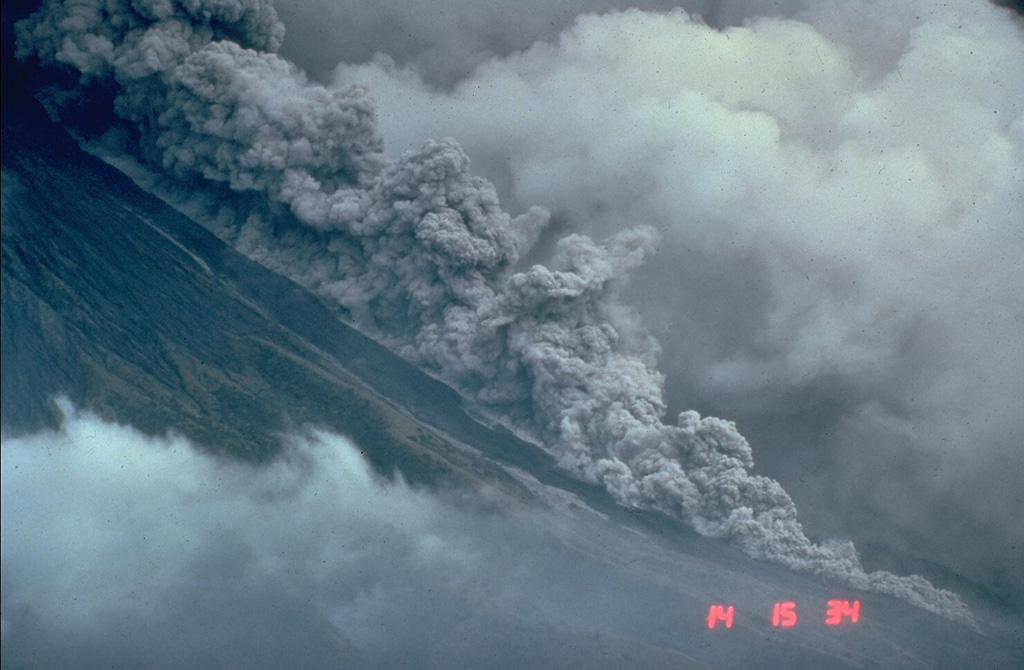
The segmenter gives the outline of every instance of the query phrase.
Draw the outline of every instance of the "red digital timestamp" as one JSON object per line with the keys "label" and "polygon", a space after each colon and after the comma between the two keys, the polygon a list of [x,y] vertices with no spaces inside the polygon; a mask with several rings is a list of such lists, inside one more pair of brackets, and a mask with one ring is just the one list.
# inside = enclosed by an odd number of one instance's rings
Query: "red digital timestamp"
{"label": "red digital timestamp", "polygon": [[[857,599],[852,601],[833,599],[828,601],[824,616],[824,624],[832,626],[836,626],[846,622],[855,624],[859,622],[860,614],[860,603]],[[798,621],[797,607],[795,601],[775,602],[771,612],[771,622],[773,627],[794,627]],[[734,620],[735,609],[733,605],[714,604],[709,607],[707,618],[707,628],[712,629],[721,624],[726,628],[731,628]]]}

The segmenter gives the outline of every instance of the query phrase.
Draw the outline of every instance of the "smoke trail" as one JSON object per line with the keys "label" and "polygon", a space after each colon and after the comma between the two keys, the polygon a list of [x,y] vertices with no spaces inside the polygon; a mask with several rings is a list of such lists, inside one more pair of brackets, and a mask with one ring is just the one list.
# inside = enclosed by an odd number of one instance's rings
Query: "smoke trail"
{"label": "smoke trail", "polygon": [[264,211],[277,216],[253,216],[239,229],[235,243],[352,313],[357,322],[421,366],[445,378],[488,407],[525,407],[517,417],[555,453],[561,466],[583,479],[603,484],[620,504],[656,509],[684,519],[705,536],[729,540],[750,555],[902,598],[956,620],[973,620],[960,598],[919,578],[864,571],[851,543],[814,544],[803,533],[793,502],[776,481],[752,475],[752,449],[732,423],[684,411],[674,424],[664,424],[663,377],[653,368],[658,347],[615,296],[622,278],[656,248],[659,235],[650,227],[636,226],[600,244],[576,234],[558,240],[552,265],[519,270],[517,264],[548,220],[539,208],[514,218],[501,209],[493,185],[469,173],[469,160],[454,141],[432,142],[394,162],[384,158],[369,95],[363,87],[331,88],[309,83],[297,69],[274,54],[284,32],[270,4],[262,1],[46,1],[40,11],[17,26],[19,57],[36,56],[44,67],[73,70],[94,95],[111,91],[115,114],[133,124],[142,158],[186,183],[210,182],[265,199]]}

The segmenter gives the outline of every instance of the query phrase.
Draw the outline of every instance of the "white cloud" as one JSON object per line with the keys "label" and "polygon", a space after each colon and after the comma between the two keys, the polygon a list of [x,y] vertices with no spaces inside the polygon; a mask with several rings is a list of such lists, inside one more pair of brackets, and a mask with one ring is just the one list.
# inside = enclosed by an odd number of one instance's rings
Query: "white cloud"
{"label": "white cloud", "polygon": [[[808,451],[831,468],[831,476],[797,494],[798,502],[881,513],[874,529],[841,522],[830,530],[890,541],[909,532],[917,538],[909,550],[981,579],[1006,566],[1024,534],[1012,480],[1024,478],[1024,462],[1015,446],[1024,427],[1019,399],[1024,393],[1024,305],[1019,290],[1024,249],[1024,44],[1019,20],[986,2],[965,0],[951,3],[905,2],[884,9],[862,2],[822,3],[794,9],[792,18],[752,18],[744,25],[718,30],[679,13],[627,12],[581,16],[554,40],[485,63],[444,93],[385,61],[337,68],[338,82],[365,81],[378,99],[381,133],[396,154],[430,137],[454,135],[474,161],[474,168],[495,181],[509,210],[539,204],[552,210],[559,229],[601,237],[641,223],[661,229],[660,253],[637,271],[625,296],[642,314],[661,344],[669,407],[698,407],[730,418],[827,423],[828,432],[802,444],[754,445],[759,461],[784,471],[799,471]],[[905,496],[865,494],[864,478]],[[945,521],[951,512],[964,521],[954,529]]]}
{"label": "white cloud", "polygon": [[269,466],[252,466],[203,454],[178,437],[146,438],[131,428],[110,424],[64,405],[65,421],[61,431],[2,440],[3,626],[5,662],[86,667],[112,662],[142,662],[155,667],[210,665],[273,667],[283,658],[294,667],[327,665],[326,659],[359,665],[419,658],[425,667],[446,665],[444,653],[430,642],[461,644],[464,654],[480,653],[510,625],[529,627],[553,617],[562,605],[546,598],[542,572],[569,568],[538,564],[531,549],[543,549],[553,561],[559,552],[543,536],[555,526],[526,527],[542,518],[524,508],[494,515],[487,493],[432,494],[374,474],[357,449],[344,438],[317,432],[296,440]]}

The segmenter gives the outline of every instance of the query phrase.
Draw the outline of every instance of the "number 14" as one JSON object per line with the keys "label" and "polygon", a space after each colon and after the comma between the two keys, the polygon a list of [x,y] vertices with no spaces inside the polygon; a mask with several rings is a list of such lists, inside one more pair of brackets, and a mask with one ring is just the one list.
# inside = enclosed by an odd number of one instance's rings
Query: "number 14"
{"label": "number 14", "polygon": [[[834,599],[827,601],[824,623],[831,626],[839,625],[845,620],[856,624],[859,620],[860,601],[856,600],[852,601]],[[791,627],[796,625],[798,619],[795,601],[773,603],[771,626],[778,627]],[[707,617],[707,625],[709,629],[713,629],[721,622],[727,629],[732,627],[734,615],[734,607],[719,604],[710,606]]]}

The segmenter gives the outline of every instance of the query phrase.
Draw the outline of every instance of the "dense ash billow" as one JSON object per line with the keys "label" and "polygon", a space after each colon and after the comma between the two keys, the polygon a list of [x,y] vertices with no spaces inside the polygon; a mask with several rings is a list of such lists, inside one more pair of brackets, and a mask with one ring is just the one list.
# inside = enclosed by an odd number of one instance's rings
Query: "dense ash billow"
{"label": "dense ash billow", "polygon": [[631,310],[616,301],[616,286],[658,246],[656,229],[641,224],[601,243],[574,234],[557,241],[553,263],[520,270],[517,264],[547,222],[548,215],[537,207],[515,218],[501,209],[493,185],[469,172],[469,160],[453,140],[433,142],[392,162],[383,155],[372,102],[365,88],[331,88],[308,82],[299,70],[274,54],[284,31],[268,1],[50,1],[17,27],[19,58],[37,57],[44,68],[76,71],[81,86],[76,94],[113,95],[114,112],[137,129],[139,157],[178,180],[219,184],[289,209],[299,229],[255,215],[237,232],[236,245],[352,313],[361,327],[378,335],[412,361],[444,378],[491,409],[526,404],[529,426],[568,471],[585,480],[602,484],[620,504],[658,510],[685,520],[704,536],[727,539],[749,555],[901,598],[954,619],[973,621],[960,598],[919,578],[864,571],[851,543],[814,544],[803,533],[793,501],[776,481],[753,474],[751,447],[731,422],[683,411],[674,424],[664,424],[663,376],[653,367],[658,350]]}

